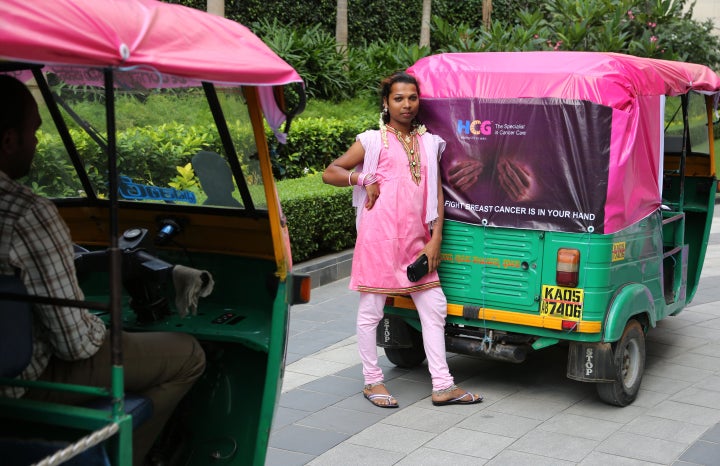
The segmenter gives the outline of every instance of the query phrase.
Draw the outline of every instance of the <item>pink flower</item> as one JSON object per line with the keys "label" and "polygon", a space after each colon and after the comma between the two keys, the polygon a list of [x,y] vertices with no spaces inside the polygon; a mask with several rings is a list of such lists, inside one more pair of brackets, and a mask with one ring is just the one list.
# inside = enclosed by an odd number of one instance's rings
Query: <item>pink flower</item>
{"label": "pink flower", "polygon": [[648,26],[651,28],[654,28],[658,25],[654,22],[648,22],[647,25]]}
{"label": "pink flower", "polygon": [[655,43],[653,42],[657,42],[658,38],[654,35],[650,37],[650,42]]}
{"label": "pink flower", "polygon": [[632,10],[628,10],[627,14],[630,19],[633,20],[635,18],[633,13]]}

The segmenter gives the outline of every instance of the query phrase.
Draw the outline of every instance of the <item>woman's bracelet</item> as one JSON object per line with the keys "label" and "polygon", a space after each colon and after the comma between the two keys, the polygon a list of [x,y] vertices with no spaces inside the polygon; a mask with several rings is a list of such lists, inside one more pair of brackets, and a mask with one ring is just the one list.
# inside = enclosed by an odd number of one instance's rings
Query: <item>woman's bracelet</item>
{"label": "woman's bracelet", "polygon": [[[358,172],[358,176],[356,182],[356,186],[365,186],[373,184],[377,182],[376,174],[371,174],[360,172]],[[349,172],[348,181],[348,185],[352,186],[351,176],[353,172]]]}

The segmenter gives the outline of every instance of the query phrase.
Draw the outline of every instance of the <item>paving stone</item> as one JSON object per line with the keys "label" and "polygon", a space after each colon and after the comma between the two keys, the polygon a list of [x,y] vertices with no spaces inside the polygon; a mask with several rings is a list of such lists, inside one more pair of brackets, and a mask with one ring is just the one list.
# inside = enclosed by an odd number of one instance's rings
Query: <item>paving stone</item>
{"label": "paving stone", "polygon": [[717,466],[720,461],[720,444],[701,440],[693,445],[683,453],[679,460],[684,461],[700,465]]}
{"label": "paving stone", "polygon": [[286,370],[283,378],[282,391],[284,393],[301,386],[316,379],[316,377],[311,375],[299,373],[291,371]]}
{"label": "paving stone", "polygon": [[712,371],[670,363],[666,361],[663,363],[646,367],[646,373],[652,375],[690,382],[696,382],[713,375]]}
{"label": "paving stone", "polygon": [[695,387],[691,387],[682,391],[671,397],[672,400],[689,404],[711,408],[720,408],[720,392],[711,390],[706,390]]}
{"label": "paving stone", "polygon": [[538,430],[557,433],[561,435],[570,434],[573,436],[598,441],[603,440],[622,428],[624,424],[565,413],[560,413],[538,425]]}
{"label": "paving stone", "polygon": [[323,430],[353,435],[378,422],[384,417],[377,413],[372,413],[341,408],[333,406],[324,409],[311,414],[296,422],[296,425],[319,428]]}
{"label": "paving stone", "polygon": [[339,396],[310,391],[299,388],[288,392],[282,395],[280,399],[279,405],[282,406],[308,412],[314,412],[334,404],[343,399]]}
{"label": "paving stone", "polygon": [[653,408],[652,415],[663,418],[676,420],[704,426],[710,426],[720,422],[720,410],[679,402],[671,400],[666,400]]}
{"label": "paving stone", "polygon": [[328,431],[321,429],[295,425],[291,425],[270,434],[269,446],[282,450],[298,452],[310,455],[317,456],[323,453],[348,438],[350,435]]}
{"label": "paving stone", "polygon": [[339,363],[322,359],[318,359],[311,356],[303,358],[303,359],[288,366],[286,370],[294,372],[314,376],[315,378],[322,377],[335,373],[347,367],[346,365]]}
{"label": "paving stone", "polygon": [[702,436],[702,440],[711,442],[720,443],[720,424],[716,424],[715,426],[707,430]]}
{"label": "paving stone", "polygon": [[360,388],[356,380],[346,378],[333,375],[322,377],[305,384],[302,388],[305,390],[313,391],[321,393],[327,393],[339,396],[343,398],[356,394]]}
{"label": "paving stone", "polygon": [[692,382],[685,381],[664,377],[657,376],[645,373],[642,380],[641,390],[647,389],[653,391],[666,394],[675,394],[692,385]]}
{"label": "paving stone", "polygon": [[301,466],[305,465],[314,458],[314,456],[293,451],[291,451],[270,447],[267,451],[266,455],[265,466]]}
{"label": "paving stone", "polygon": [[610,466],[608,465],[617,466],[660,466],[660,463],[653,463],[646,461],[642,461],[618,455],[613,455],[596,451],[594,451],[577,464],[580,466]]}
{"label": "paving stone", "polygon": [[370,447],[378,447],[390,451],[407,454],[426,444],[430,440],[435,436],[433,434],[419,430],[379,423],[364,430],[350,439],[348,443]]}
{"label": "paving stone", "polygon": [[559,435],[557,433],[538,430],[535,430],[528,433],[510,446],[510,450],[518,451],[537,455],[548,458],[554,458],[566,461],[578,462],[586,456],[598,445],[597,441],[572,436],[567,434]]}
{"label": "paving stone", "polygon": [[494,458],[486,463],[484,463],[488,466],[567,466],[574,465],[577,464],[573,462],[560,460],[556,458],[548,458],[532,454],[517,451],[505,450],[499,454]]}
{"label": "paving stone", "polygon": [[543,421],[548,419],[568,408],[572,403],[551,402],[517,393],[506,397],[492,405],[494,410],[510,414],[526,417]]}
{"label": "paving stone", "polygon": [[597,451],[615,455],[629,457],[642,461],[646,461],[664,464],[668,464],[675,460],[687,447],[686,444],[663,439],[657,439],[628,432],[619,432],[611,436],[600,444],[596,449]]}
{"label": "paving stone", "polygon": [[598,399],[587,399],[579,402],[568,408],[566,412],[571,414],[620,423],[626,423],[645,413],[648,409],[631,405],[621,408],[609,405],[604,403]]}
{"label": "paving stone", "polygon": [[509,437],[455,427],[440,434],[424,445],[425,447],[437,449],[488,460],[493,458],[515,441],[515,439]]}
{"label": "paving stone", "polygon": [[310,415],[307,411],[298,410],[281,406],[278,406],[274,414],[272,426],[272,429],[276,431],[301,419]]}
{"label": "paving stone", "polygon": [[432,433],[440,433],[454,426],[458,425],[465,417],[464,415],[446,412],[442,412],[421,407],[415,404],[390,415],[385,418],[380,422],[401,427],[406,427]]}
{"label": "paving stone", "polygon": [[626,432],[630,432],[648,437],[665,440],[670,440],[679,442],[689,444],[697,440],[706,429],[706,427],[681,421],[661,418],[650,414],[640,416],[623,426],[621,430]]}
{"label": "paving stone", "polygon": [[485,464],[485,460],[477,457],[468,456],[442,450],[431,448],[422,447],[407,455],[402,460],[395,464],[395,466],[436,466],[441,465],[464,466],[479,466]]}
{"label": "paving stone", "polygon": [[390,466],[395,464],[405,456],[403,453],[383,449],[384,443],[373,446],[363,446],[345,442],[317,457],[308,463],[309,466],[366,466],[370,465],[377,466]]}
{"label": "paving stone", "polygon": [[520,438],[534,428],[541,424],[540,420],[500,412],[490,408],[472,415],[456,425],[461,428],[514,438]]}

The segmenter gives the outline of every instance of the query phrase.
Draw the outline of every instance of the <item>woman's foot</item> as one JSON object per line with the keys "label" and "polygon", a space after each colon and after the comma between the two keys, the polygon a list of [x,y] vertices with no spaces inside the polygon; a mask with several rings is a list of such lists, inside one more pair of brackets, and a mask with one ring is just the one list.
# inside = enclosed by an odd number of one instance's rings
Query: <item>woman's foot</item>
{"label": "woman's foot", "polygon": [[363,396],[367,399],[374,405],[383,408],[396,408],[399,406],[397,402],[387,390],[383,382],[378,382],[365,385],[363,389]]}
{"label": "woman's foot", "polygon": [[471,393],[462,389],[455,385],[453,385],[448,388],[440,390],[433,390],[432,395],[432,403],[436,406],[440,406],[456,404],[473,404],[480,403],[484,398],[480,395]]}

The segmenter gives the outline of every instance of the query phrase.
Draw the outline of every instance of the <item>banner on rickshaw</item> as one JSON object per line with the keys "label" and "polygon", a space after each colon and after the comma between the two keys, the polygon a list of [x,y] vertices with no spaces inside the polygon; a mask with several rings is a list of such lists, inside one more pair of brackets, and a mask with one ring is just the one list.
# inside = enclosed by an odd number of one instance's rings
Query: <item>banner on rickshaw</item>
{"label": "banner on rickshaw", "polygon": [[587,101],[551,98],[513,99],[430,98],[423,101],[421,118],[429,130],[446,140],[447,146],[439,163],[443,180],[445,218],[463,222],[489,226],[579,232],[603,233],[610,158],[612,109]]}

